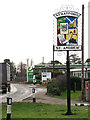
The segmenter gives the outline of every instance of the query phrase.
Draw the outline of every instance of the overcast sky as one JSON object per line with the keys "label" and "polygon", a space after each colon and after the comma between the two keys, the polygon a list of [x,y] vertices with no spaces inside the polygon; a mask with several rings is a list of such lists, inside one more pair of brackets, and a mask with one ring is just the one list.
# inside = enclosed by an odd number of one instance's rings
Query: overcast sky
{"label": "overcast sky", "polygon": [[[57,11],[56,9],[60,10],[60,7],[63,5],[73,5],[76,11],[77,7],[79,10],[78,12],[81,13],[82,11],[82,4],[86,5],[85,6],[85,59],[89,58],[88,57],[88,47],[87,49],[88,43],[88,18],[88,0],[43,0],[0,0],[0,62],[3,62],[4,59],[9,59],[15,63],[17,64],[22,61],[26,63],[26,59],[29,58],[29,59],[33,59],[35,65],[36,64],[42,62],[42,57],[44,57],[44,61],[47,62],[51,61],[53,58],[52,54],[53,36],[53,14]],[[66,53],[58,54],[59,55],[58,57],[56,52],[55,54],[55,58],[64,63],[66,60]]]}

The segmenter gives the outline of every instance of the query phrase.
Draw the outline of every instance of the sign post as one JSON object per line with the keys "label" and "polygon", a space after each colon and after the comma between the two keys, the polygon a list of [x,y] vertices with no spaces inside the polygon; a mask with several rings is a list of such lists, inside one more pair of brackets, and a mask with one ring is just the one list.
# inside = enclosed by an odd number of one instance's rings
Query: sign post
{"label": "sign post", "polygon": [[71,108],[70,93],[70,88],[71,90],[70,83],[70,64],[69,55],[69,51],[67,51],[67,111],[66,115],[72,115]]}
{"label": "sign post", "polygon": [[[53,15],[57,20],[57,45],[54,45],[54,50],[52,51],[67,51],[67,69],[66,67],[67,71],[67,111],[66,115],[72,115],[71,108],[70,93],[70,64],[69,55],[69,51],[80,51],[82,50],[82,46],[80,45],[78,45],[78,18],[81,14],[75,11],[65,10],[67,11],[62,11],[58,12]],[[54,65],[53,63],[53,67],[54,69]]]}

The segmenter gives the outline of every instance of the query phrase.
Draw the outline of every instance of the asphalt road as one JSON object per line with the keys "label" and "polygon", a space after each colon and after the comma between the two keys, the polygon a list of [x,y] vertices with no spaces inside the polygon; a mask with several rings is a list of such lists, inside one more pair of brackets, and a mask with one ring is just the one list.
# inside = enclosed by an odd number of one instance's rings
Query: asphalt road
{"label": "asphalt road", "polygon": [[[7,96],[11,97],[13,102],[21,102],[23,99],[33,96],[32,92],[32,88],[36,86],[32,85],[24,84],[11,84],[11,92],[6,94],[0,94],[0,103],[4,103],[7,102]],[[43,91],[43,88],[34,88],[36,89],[35,93],[40,93],[38,92]]]}

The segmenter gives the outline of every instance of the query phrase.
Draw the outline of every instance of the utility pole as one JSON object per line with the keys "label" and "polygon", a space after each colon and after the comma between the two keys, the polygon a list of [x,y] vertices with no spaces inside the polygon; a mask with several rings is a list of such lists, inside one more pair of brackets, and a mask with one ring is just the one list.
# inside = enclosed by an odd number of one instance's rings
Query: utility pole
{"label": "utility pole", "polygon": [[54,77],[54,44],[53,46],[53,79]]}
{"label": "utility pole", "polygon": [[82,100],[84,100],[84,5],[82,5],[82,79],[81,83],[82,95]]}
{"label": "utility pole", "polygon": [[29,58],[27,58],[27,83],[28,81],[28,72],[29,62]]}

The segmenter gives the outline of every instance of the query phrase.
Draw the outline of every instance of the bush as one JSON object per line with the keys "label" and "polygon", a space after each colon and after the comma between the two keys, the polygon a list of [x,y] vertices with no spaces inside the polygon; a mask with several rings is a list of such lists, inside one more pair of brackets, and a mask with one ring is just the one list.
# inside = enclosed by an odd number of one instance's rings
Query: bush
{"label": "bush", "polygon": [[73,91],[77,90],[81,90],[81,78],[77,77],[72,77],[74,76],[70,77],[71,83],[71,90],[75,90]]}
{"label": "bush", "polygon": [[49,93],[53,95],[60,95],[60,91],[55,81],[51,81],[53,82],[49,82],[47,85],[47,93]]}
{"label": "bush", "polygon": [[53,73],[55,78],[59,76],[59,75],[63,75],[62,71],[54,71],[54,74],[52,71],[51,74],[53,78]]}
{"label": "bush", "polygon": [[55,79],[51,81],[53,82],[49,82],[47,85],[47,93],[50,93],[51,94],[60,96],[62,91],[65,91],[66,89],[66,85],[67,87],[66,82],[66,75],[60,75]]}
{"label": "bush", "polygon": [[[66,91],[67,89],[67,84],[66,75],[64,74],[65,75],[60,75],[47,84],[47,93],[49,93],[53,95],[57,95],[60,96],[62,92]],[[72,89],[75,93],[75,90],[81,90],[81,78],[75,77],[70,77],[71,85],[71,91]]]}

